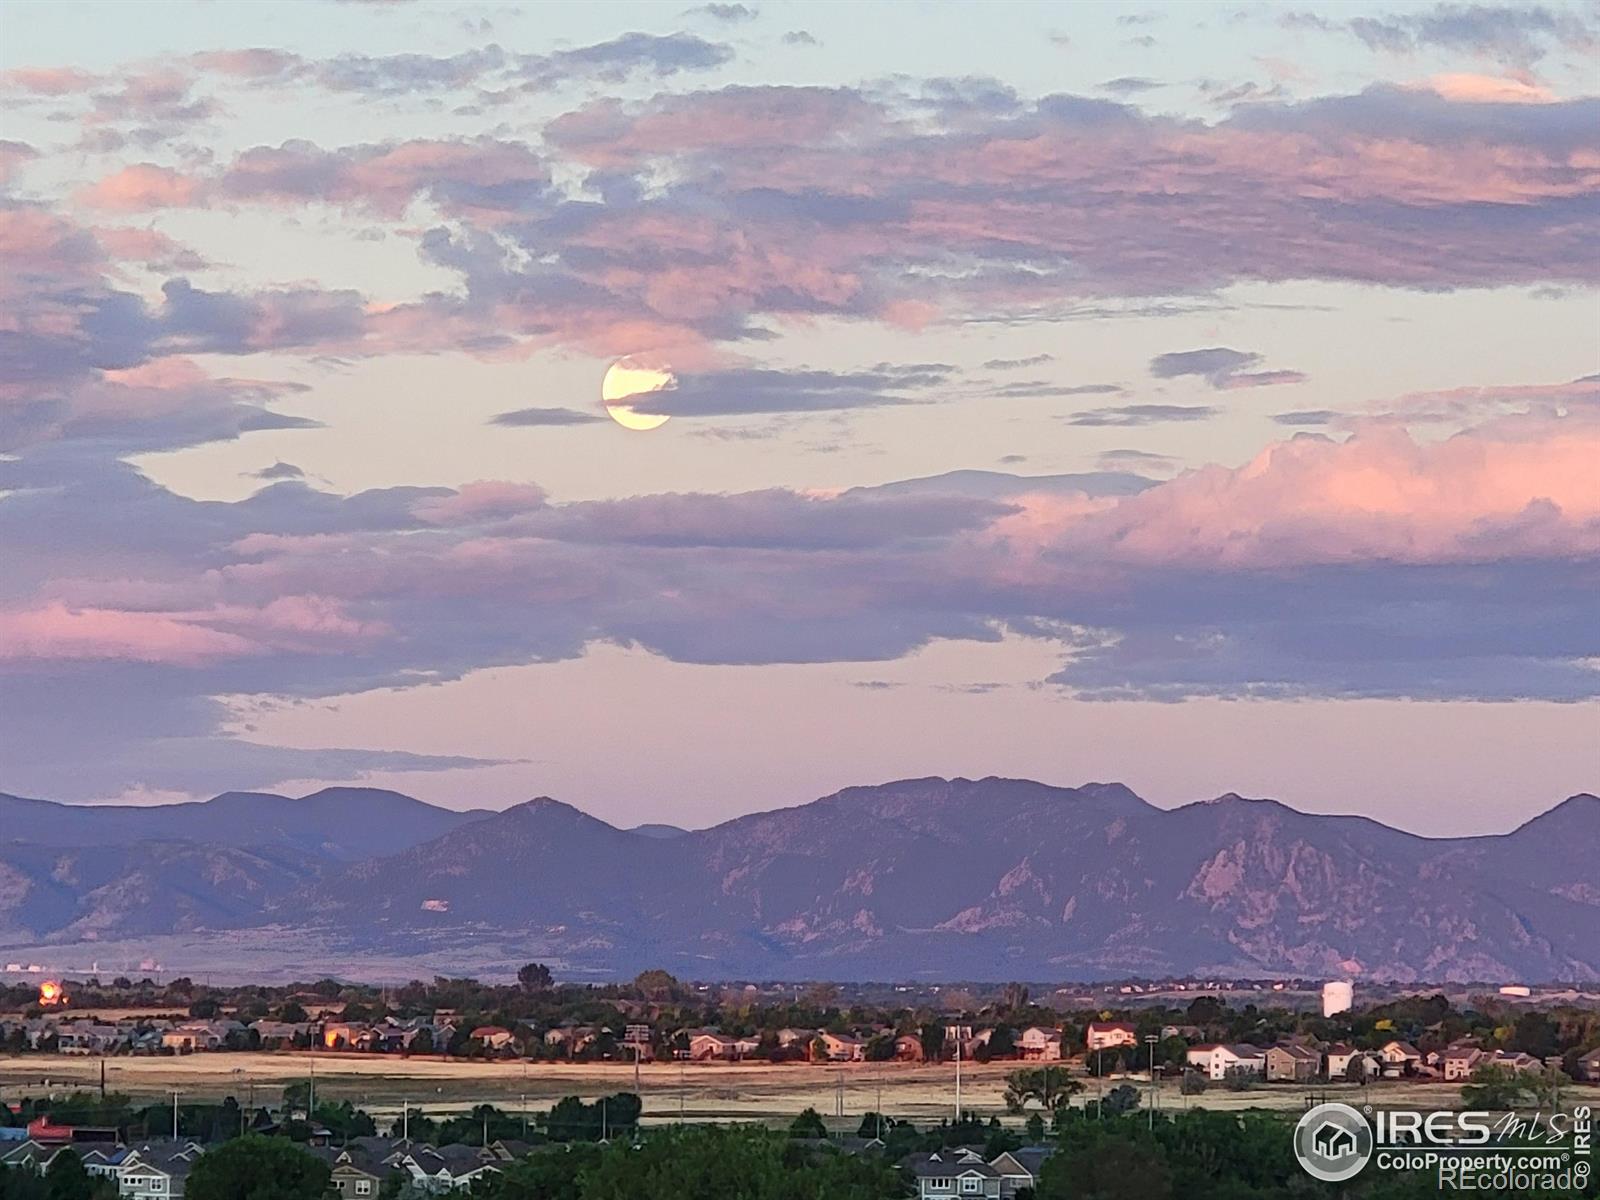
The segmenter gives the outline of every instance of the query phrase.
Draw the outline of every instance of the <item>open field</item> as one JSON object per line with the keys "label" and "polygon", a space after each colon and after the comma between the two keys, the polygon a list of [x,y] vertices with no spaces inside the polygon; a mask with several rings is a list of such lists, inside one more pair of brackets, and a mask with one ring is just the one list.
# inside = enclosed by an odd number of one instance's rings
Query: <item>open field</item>
{"label": "open field", "polygon": [[[349,1100],[377,1114],[396,1113],[404,1102],[431,1112],[459,1111],[487,1101],[516,1112],[525,1097],[529,1109],[546,1108],[565,1095],[587,1098],[636,1088],[634,1068],[630,1065],[492,1062],[301,1052],[202,1054],[185,1057],[107,1058],[107,1088],[145,1101],[169,1097],[174,1088],[191,1100],[218,1100],[231,1093],[243,1101],[275,1102],[285,1084],[315,1074],[319,1096]],[[785,1122],[809,1104],[830,1118],[841,1106],[851,1128],[861,1113],[879,1108],[922,1124],[953,1112],[955,1073],[953,1064],[768,1065],[748,1063],[644,1064],[637,1076],[647,1118]],[[0,1098],[98,1087],[101,1059],[60,1056],[0,1057]],[[1161,1085],[1157,1102],[1164,1110],[1199,1104],[1215,1109],[1269,1108],[1299,1111],[1312,1091],[1320,1098],[1361,1097],[1362,1090],[1349,1084],[1318,1087],[1271,1085],[1235,1093],[1216,1086],[1199,1098],[1181,1096],[1174,1080]],[[986,1114],[1003,1114],[1004,1078],[1018,1063],[963,1064],[963,1107]],[[1456,1087],[1435,1083],[1387,1083],[1369,1087],[1366,1098],[1375,1104],[1446,1108],[1459,1100]],[[1090,1079],[1080,1102],[1095,1095],[1096,1082]]]}

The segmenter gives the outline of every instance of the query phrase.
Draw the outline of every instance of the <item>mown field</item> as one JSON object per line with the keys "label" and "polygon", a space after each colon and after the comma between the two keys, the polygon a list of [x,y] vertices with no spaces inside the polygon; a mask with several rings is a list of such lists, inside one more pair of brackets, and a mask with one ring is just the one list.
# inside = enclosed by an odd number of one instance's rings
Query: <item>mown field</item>
{"label": "mown field", "polygon": [[[492,1062],[334,1053],[198,1053],[184,1057],[106,1058],[106,1087],[143,1102],[170,1096],[175,1089],[189,1101],[216,1101],[231,1093],[242,1102],[276,1103],[285,1084],[315,1075],[319,1097],[350,1101],[379,1115],[398,1112],[404,1103],[431,1112],[459,1111],[487,1101],[510,1111],[543,1109],[567,1094],[588,1100],[637,1087],[632,1065]],[[636,1078],[647,1121],[700,1120],[786,1122],[807,1105],[831,1119],[841,1110],[852,1130],[862,1112],[878,1110],[922,1123],[952,1114],[955,1102],[954,1065],[875,1064],[827,1065],[736,1063],[642,1065]],[[0,1057],[0,1100],[98,1087],[102,1059],[31,1055]],[[1200,1097],[1182,1097],[1174,1081],[1159,1086],[1155,1102],[1165,1110],[1200,1104],[1213,1109],[1270,1108],[1299,1110],[1309,1096],[1363,1100],[1362,1089],[1349,1085],[1316,1086],[1264,1085],[1239,1093],[1215,1086]],[[1017,1063],[963,1064],[962,1106],[986,1114],[1004,1114],[1004,1079]],[[1383,1105],[1449,1107],[1460,1099],[1456,1087],[1435,1083],[1390,1083],[1371,1086],[1364,1099]],[[1079,1101],[1095,1096],[1096,1081],[1089,1079]]]}

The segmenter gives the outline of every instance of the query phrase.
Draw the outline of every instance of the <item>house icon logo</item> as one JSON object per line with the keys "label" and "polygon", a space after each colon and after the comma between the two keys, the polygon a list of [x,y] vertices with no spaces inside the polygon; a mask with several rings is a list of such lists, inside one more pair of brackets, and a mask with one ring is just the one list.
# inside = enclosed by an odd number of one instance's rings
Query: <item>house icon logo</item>
{"label": "house icon logo", "polygon": [[1374,1145],[1373,1132],[1364,1116],[1354,1108],[1340,1103],[1323,1103],[1308,1110],[1297,1123],[1293,1138],[1294,1152],[1302,1167],[1314,1178],[1328,1182],[1340,1182],[1353,1178],[1363,1169],[1372,1156]]}

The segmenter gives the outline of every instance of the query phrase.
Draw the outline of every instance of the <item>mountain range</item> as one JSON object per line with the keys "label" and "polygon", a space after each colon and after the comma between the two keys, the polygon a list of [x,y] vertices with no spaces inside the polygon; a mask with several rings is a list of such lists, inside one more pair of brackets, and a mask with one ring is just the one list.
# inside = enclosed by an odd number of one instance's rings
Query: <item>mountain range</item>
{"label": "mountain range", "polygon": [[792,979],[1079,979],[1180,974],[1339,976],[1404,981],[1600,980],[1600,797],[1579,793],[1506,835],[1424,839],[1365,818],[1304,814],[1275,801],[1228,795],[1171,809],[1156,808],[1119,783],[1060,788],[1023,780],[926,778],[848,789],[798,807],[748,815],[696,832],[658,825],[622,830],[547,797],[497,812],[444,810],[391,791],[336,787],[301,798],[232,792],[203,803],[143,807],[77,806],[0,795],[0,947],[90,941],[109,947],[151,935],[246,929],[259,947],[288,929],[325,932],[353,956],[439,953],[470,962],[476,944],[601,978],[659,965],[686,977]]}

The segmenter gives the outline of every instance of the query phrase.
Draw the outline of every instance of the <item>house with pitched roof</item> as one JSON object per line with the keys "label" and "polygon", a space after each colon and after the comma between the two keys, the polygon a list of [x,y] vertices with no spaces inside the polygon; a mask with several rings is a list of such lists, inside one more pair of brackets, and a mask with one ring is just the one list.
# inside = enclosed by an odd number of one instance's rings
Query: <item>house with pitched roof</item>
{"label": "house with pitched roof", "polygon": [[1600,1047],[1596,1047],[1579,1058],[1577,1064],[1577,1073],[1579,1077],[1589,1082],[1600,1082]]}
{"label": "house with pitched roof", "polygon": [[1002,1173],[974,1150],[956,1147],[932,1153],[914,1154],[902,1163],[916,1181],[918,1200],[1002,1200]]}
{"label": "house with pitched roof", "polygon": [[1212,1081],[1224,1081],[1232,1071],[1244,1071],[1252,1074],[1266,1075],[1266,1050],[1247,1044],[1231,1044],[1208,1043],[1188,1048],[1187,1061],[1189,1066],[1204,1072]]}
{"label": "house with pitched roof", "polygon": [[828,1061],[841,1062],[864,1060],[866,1043],[861,1039],[853,1035],[824,1032],[820,1035]]}
{"label": "house with pitched roof", "polygon": [[1003,1153],[991,1160],[990,1165],[1001,1174],[1000,1200],[1012,1200],[1025,1189],[1037,1190],[1041,1166],[1057,1149],[1053,1146],[1025,1146],[1013,1151]]}
{"label": "house with pitched roof", "polygon": [[1422,1054],[1408,1042],[1396,1039],[1385,1043],[1379,1051],[1384,1078],[1395,1078],[1415,1074],[1422,1061]]}
{"label": "house with pitched roof", "polygon": [[1060,1031],[1053,1028],[1037,1026],[1030,1026],[1022,1031],[1015,1041],[1020,1057],[1027,1060],[1044,1061],[1051,1062],[1060,1060],[1062,1056],[1062,1039]]}
{"label": "house with pitched roof", "polygon": [[1111,1022],[1095,1021],[1089,1023],[1086,1029],[1085,1040],[1089,1053],[1125,1046],[1137,1046],[1137,1030],[1134,1024],[1127,1022]]}
{"label": "house with pitched roof", "polygon": [[1447,1082],[1458,1082],[1468,1080],[1476,1069],[1489,1059],[1489,1055],[1476,1045],[1455,1045],[1448,1048],[1441,1054],[1439,1064],[1443,1079]]}
{"label": "house with pitched roof", "polygon": [[203,1151],[196,1141],[167,1141],[141,1143],[127,1148],[127,1152],[114,1166],[120,1200],[179,1200],[183,1195],[188,1174]]}
{"label": "house with pitched roof", "polygon": [[1307,1046],[1296,1044],[1281,1044],[1269,1048],[1266,1052],[1265,1073],[1268,1082],[1307,1082],[1315,1079],[1321,1065],[1321,1054]]}

